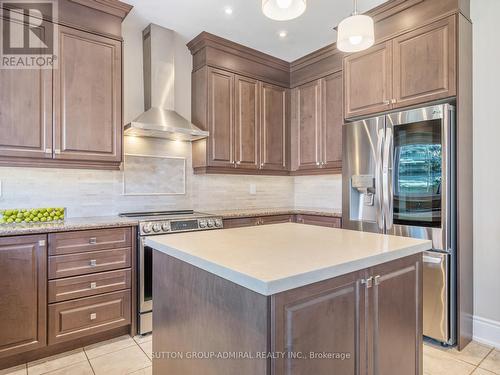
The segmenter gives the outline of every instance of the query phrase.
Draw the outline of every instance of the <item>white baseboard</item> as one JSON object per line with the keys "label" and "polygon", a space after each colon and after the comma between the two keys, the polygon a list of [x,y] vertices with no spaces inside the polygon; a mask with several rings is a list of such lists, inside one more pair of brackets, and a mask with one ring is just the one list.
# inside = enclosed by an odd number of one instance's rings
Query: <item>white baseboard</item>
{"label": "white baseboard", "polygon": [[498,348],[500,348],[500,322],[477,316],[473,316],[473,339],[478,342],[481,343]]}

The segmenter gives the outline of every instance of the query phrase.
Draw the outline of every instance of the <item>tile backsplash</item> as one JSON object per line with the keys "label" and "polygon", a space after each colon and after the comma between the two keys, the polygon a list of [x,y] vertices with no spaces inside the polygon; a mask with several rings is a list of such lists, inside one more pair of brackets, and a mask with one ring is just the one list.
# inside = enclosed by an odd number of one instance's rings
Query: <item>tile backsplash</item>
{"label": "tile backsplash", "polygon": [[[125,137],[125,152],[132,154],[178,157],[186,159],[185,194],[131,196],[123,194],[123,171],[110,171],[63,169],[13,168],[6,167],[0,168],[0,179],[2,183],[1,208],[19,207],[60,206],[67,207],[68,217],[96,216],[112,215],[126,211],[179,209],[190,208],[200,210],[246,208],[313,207],[340,208],[341,190],[339,176],[311,176],[301,177],[214,175],[194,175],[191,166],[191,144],[154,139]],[[147,179],[144,184],[150,187],[156,183],[160,186],[165,185],[164,180],[170,179],[178,184],[184,169],[172,167],[169,171],[155,171],[155,164],[145,161],[145,169],[151,171],[141,177]],[[250,189],[255,185],[255,195]]]}

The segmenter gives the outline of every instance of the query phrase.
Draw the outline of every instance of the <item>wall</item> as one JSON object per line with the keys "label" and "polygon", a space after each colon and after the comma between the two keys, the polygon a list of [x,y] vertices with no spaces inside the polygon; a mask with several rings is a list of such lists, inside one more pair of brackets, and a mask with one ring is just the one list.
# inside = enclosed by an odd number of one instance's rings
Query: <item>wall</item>
{"label": "wall", "polygon": [[341,210],[342,206],[342,175],[326,175],[324,176],[298,176],[294,178],[294,207],[317,208],[324,208]]}
{"label": "wall", "polygon": [[[152,155],[165,155],[185,158],[187,167],[186,174],[186,193],[182,195],[158,196],[123,196],[123,171],[103,171],[56,169],[16,168],[0,168],[0,180],[2,184],[2,194],[0,198],[0,207],[64,206],[68,208],[68,216],[104,216],[126,211],[192,208],[197,209],[286,207],[294,205],[294,181],[292,177],[236,176],[194,176],[191,167],[191,145],[186,143],[141,138],[125,137],[124,152]],[[124,49],[124,123],[132,120],[143,111],[142,46],[142,30],[147,26],[148,22],[133,10],[123,23]],[[176,75],[175,90],[175,108],[180,114],[189,119],[191,107],[191,72],[192,66],[191,55],[185,45],[187,41],[177,36],[175,52]],[[257,193],[250,196],[249,184],[255,184]],[[154,184],[155,174],[151,176]]]}
{"label": "wall", "polygon": [[500,237],[500,200],[497,195],[500,178],[500,159],[497,153],[500,130],[498,118],[498,88],[500,84],[500,71],[497,66],[500,59],[500,50],[496,37],[498,33],[498,14],[500,14],[500,0],[471,0],[471,17],[474,23],[474,191],[474,291],[475,305],[474,334],[476,339],[490,343],[500,347]]}

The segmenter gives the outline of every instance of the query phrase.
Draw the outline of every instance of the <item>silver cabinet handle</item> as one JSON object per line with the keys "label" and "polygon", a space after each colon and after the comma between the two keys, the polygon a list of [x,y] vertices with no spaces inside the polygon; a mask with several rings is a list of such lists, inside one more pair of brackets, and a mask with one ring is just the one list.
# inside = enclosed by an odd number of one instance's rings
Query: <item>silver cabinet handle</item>
{"label": "silver cabinet handle", "polygon": [[368,289],[372,287],[373,285],[373,277],[369,277],[368,279],[363,279],[361,280],[361,284],[366,285],[364,286]]}
{"label": "silver cabinet handle", "polygon": [[45,150],[45,154],[52,154],[52,149],[50,148],[46,148]]}
{"label": "silver cabinet handle", "polygon": [[383,103],[384,105],[388,105],[392,102],[389,100],[384,100]]}
{"label": "silver cabinet handle", "polygon": [[90,320],[95,320],[97,318],[97,314],[95,313],[91,313],[90,316]]}
{"label": "silver cabinet handle", "polygon": [[237,165],[241,165],[241,161],[237,161],[236,164]]}
{"label": "silver cabinet handle", "polygon": [[97,266],[97,261],[94,259],[90,260],[89,263],[90,267],[94,267]]}
{"label": "silver cabinet handle", "polygon": [[90,289],[96,289],[97,287],[97,283],[95,282],[91,282],[90,285]]}
{"label": "silver cabinet handle", "polygon": [[380,283],[380,275],[376,275],[378,276],[375,276],[373,282],[375,286],[378,286]]}
{"label": "silver cabinet handle", "polygon": [[89,240],[89,244],[96,244],[97,242],[97,238],[95,237],[91,237]]}
{"label": "silver cabinet handle", "polygon": [[439,257],[440,258],[431,256],[424,255],[423,258],[423,262],[426,263],[437,264],[441,264],[443,260],[443,258]]}
{"label": "silver cabinet handle", "polygon": [[391,102],[392,104],[396,104],[397,103],[397,99],[392,99]]}
{"label": "silver cabinet handle", "polygon": [[46,241],[44,240],[40,240],[39,239],[38,244],[40,247],[44,247],[46,245]]}
{"label": "silver cabinet handle", "polygon": [[56,154],[61,154],[61,150],[59,149],[55,149],[54,152]]}

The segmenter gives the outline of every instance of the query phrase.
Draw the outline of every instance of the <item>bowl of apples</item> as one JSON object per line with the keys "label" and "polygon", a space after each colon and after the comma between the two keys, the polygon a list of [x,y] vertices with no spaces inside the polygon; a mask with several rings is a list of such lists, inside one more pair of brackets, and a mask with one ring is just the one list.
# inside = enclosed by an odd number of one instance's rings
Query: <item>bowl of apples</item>
{"label": "bowl of apples", "polygon": [[65,208],[35,208],[33,209],[8,209],[0,210],[0,224],[10,224],[33,223],[45,223],[60,222],[64,221],[65,213]]}

